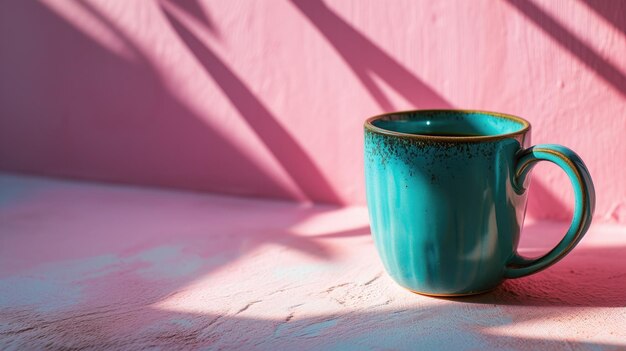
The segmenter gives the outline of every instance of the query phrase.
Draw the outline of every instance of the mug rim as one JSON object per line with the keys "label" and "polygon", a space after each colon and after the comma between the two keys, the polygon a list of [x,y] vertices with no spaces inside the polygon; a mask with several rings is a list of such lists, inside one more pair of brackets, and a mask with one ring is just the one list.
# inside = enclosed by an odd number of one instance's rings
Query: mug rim
{"label": "mug rim", "polygon": [[[372,132],[384,135],[410,139],[453,142],[484,141],[500,140],[526,134],[531,128],[531,123],[520,117],[508,114],[490,111],[480,110],[458,109],[417,109],[415,110],[406,110],[384,113],[368,118],[364,123],[364,127],[368,130]],[[444,112],[468,114],[483,114],[495,117],[514,121],[522,124],[522,128],[518,131],[507,133],[492,135],[464,136],[447,136],[420,134],[413,134],[393,131],[375,126],[373,122],[391,115],[397,115],[423,113],[428,113],[430,112]]]}

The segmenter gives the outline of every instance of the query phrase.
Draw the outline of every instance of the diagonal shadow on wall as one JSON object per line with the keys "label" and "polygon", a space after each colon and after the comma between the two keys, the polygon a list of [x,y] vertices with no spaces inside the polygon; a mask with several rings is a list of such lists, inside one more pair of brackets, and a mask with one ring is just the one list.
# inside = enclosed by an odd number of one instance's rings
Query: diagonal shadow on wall
{"label": "diagonal shadow on wall", "polygon": [[220,87],[223,92],[240,114],[252,128],[286,171],[310,200],[323,203],[342,204],[341,200],[313,160],[294,137],[282,126],[258,98],[251,91],[241,79],[209,48],[181,22],[169,8],[174,3],[167,1],[162,1],[161,9],[176,32],[209,74]]}
{"label": "diagonal shadow on wall", "polygon": [[376,75],[408,101],[416,108],[452,108],[451,104],[392,57],[342,19],[320,0],[291,0],[294,5],[302,12],[330,43],[344,60],[383,110],[388,111],[394,110],[394,107],[381,89],[373,79],[371,75]]}
{"label": "diagonal shadow on wall", "polygon": [[[133,61],[118,56],[98,44],[40,3],[34,2],[14,2],[8,8],[16,13],[24,12],[20,18],[31,18],[37,26],[21,21],[10,22],[11,29],[24,31],[24,42],[3,43],[3,48],[17,57],[24,57],[23,50],[46,42],[41,37],[53,38],[54,50],[48,51],[41,69],[45,71],[26,77],[24,67],[6,72],[4,83],[12,86],[14,90],[27,89],[32,92],[32,98],[46,105],[50,114],[45,116],[33,113],[26,107],[7,104],[1,107],[6,116],[0,123],[18,124],[16,137],[23,141],[23,146],[51,158],[62,154],[70,168],[54,175],[111,181],[116,180],[116,168],[129,166],[132,173],[124,175],[131,184],[169,186],[172,177],[196,182],[192,189],[219,192],[230,187],[236,188],[247,181],[241,174],[255,176],[254,192],[247,194],[268,197],[293,197],[291,193],[285,189],[252,158],[202,120],[206,117],[200,116],[176,99],[161,79],[157,69],[128,36],[88,1],[73,2],[116,35],[133,55]],[[267,207],[277,206],[287,213],[283,218],[259,233],[255,231],[242,231],[231,235],[222,252],[212,252],[216,245],[208,245],[201,250],[206,256],[225,255],[214,269],[240,259],[243,247],[249,250],[268,244],[278,245],[322,259],[332,259],[332,253],[324,243],[309,237],[293,235],[291,228],[313,216],[336,209],[331,206],[302,207],[295,204],[276,205],[269,201]],[[134,237],[145,235],[147,240],[168,242],[160,232],[150,228],[149,216],[139,215],[135,219],[122,220],[121,227],[107,225],[101,237],[104,246],[132,232]],[[57,143],[51,146],[37,137],[39,131],[31,126],[39,126],[56,137]],[[219,187],[204,184],[177,169],[184,169],[200,176],[218,180]],[[364,226],[334,233],[340,236],[369,234],[368,227]],[[39,80],[50,81],[64,87],[56,90],[39,89]],[[69,59],[81,54],[87,56],[80,65]],[[275,138],[284,136],[284,131],[269,130]],[[237,79],[231,89],[246,89]],[[273,118],[264,108],[253,103],[268,118]],[[53,99],[37,99],[43,93],[53,95]],[[30,168],[29,157],[23,157],[23,167]],[[221,74],[227,79],[236,79],[229,71]],[[207,232],[198,233],[200,241],[206,240]],[[262,220],[257,218],[249,221],[261,226]],[[246,90],[242,98],[251,99],[250,92]],[[11,99],[12,95],[3,93],[2,99]],[[207,216],[217,225],[218,217]],[[227,69],[219,62],[216,69]],[[33,62],[26,62],[26,67],[32,67]],[[163,220],[176,220],[166,215]],[[6,151],[0,147],[0,157]],[[228,200],[223,200],[224,206],[228,207]],[[62,197],[59,201],[72,201]],[[35,62],[43,58],[36,56]],[[315,191],[315,183],[310,190]]]}
{"label": "diagonal shadow on wall", "polygon": [[215,24],[211,17],[209,12],[204,9],[199,0],[177,0],[176,5],[178,6],[188,14],[194,17],[208,29],[210,33],[214,35],[215,37],[220,38],[221,34],[218,27]]}
{"label": "diagonal shadow on wall", "polygon": [[527,18],[547,34],[561,46],[576,57],[591,70],[593,71],[624,97],[626,97],[626,76],[616,67],[583,42],[554,18],[529,0],[506,0],[518,10]]}
{"label": "diagonal shadow on wall", "polygon": [[626,2],[622,1],[591,0],[581,0],[590,8],[601,16],[610,23],[624,35],[626,35]]}
{"label": "diagonal shadow on wall", "polygon": [[[528,215],[533,218],[548,218],[558,220],[568,221],[572,219],[573,210],[568,208],[561,199],[556,196],[553,191],[548,188],[541,180],[537,178],[536,174],[531,174],[531,178],[532,178],[528,193],[527,212]],[[533,172],[533,173],[537,172],[537,168],[531,172]]]}
{"label": "diagonal shadow on wall", "polygon": [[[187,189],[218,192],[245,191],[247,195],[291,198],[295,196],[261,168],[259,163],[203,121],[204,117],[196,114],[174,97],[161,79],[157,69],[123,33],[88,2],[78,1],[73,3],[109,29],[134,56],[129,60],[112,53],[38,2],[7,2],[4,10],[16,14],[5,21],[7,28],[20,33],[20,40],[3,41],[2,85],[0,131],[0,157],[2,168],[58,176],[159,186],[178,186],[182,183]],[[254,184],[246,188],[250,173],[255,175]],[[23,96],[28,96],[33,103],[22,103]],[[39,108],[48,111],[44,117],[38,112]],[[10,20],[28,17],[31,21]]]}
{"label": "diagonal shadow on wall", "polygon": [[[258,162],[202,121],[205,117],[199,116],[172,96],[156,68],[128,37],[88,2],[78,1],[72,6],[79,6],[114,34],[132,54],[134,60],[126,60],[102,48],[78,31],[68,31],[66,23],[51,20],[41,4],[12,5],[15,9],[38,19],[37,25],[26,28],[22,24],[8,23],[9,29],[21,31],[24,41],[5,40],[4,55],[8,62],[17,62],[18,68],[3,65],[2,114],[10,117],[1,121],[8,124],[7,130],[18,130],[25,135],[8,135],[4,142],[20,145],[20,154],[7,152],[10,148],[2,148],[3,167],[28,172],[39,172],[37,161],[31,163],[45,148],[48,161],[63,159],[61,168],[52,162],[44,174],[71,177],[82,177],[105,181],[124,181],[146,185],[179,186],[182,181],[190,189],[258,196],[296,199],[296,195],[286,189],[262,169]],[[340,199],[306,152],[232,72],[214,56],[205,56],[214,59],[210,70],[240,111],[262,136],[279,160],[310,199],[319,202],[340,203]],[[23,53],[38,42],[49,43],[40,36],[60,36],[60,40],[47,50],[45,64],[35,62],[42,56]],[[43,120],[27,106],[47,105],[48,118]],[[38,104],[24,105],[19,102],[25,88]],[[65,133],[56,145],[46,145],[50,133]],[[51,82],[64,87],[51,93],[46,90]],[[73,57],[83,57],[78,64],[71,64]]]}
{"label": "diagonal shadow on wall", "polygon": [[[192,347],[201,344],[247,347],[272,346],[274,342],[307,342],[318,341],[317,345],[342,346],[331,338],[332,328],[315,334],[316,326],[329,321],[345,327],[355,342],[363,342],[363,347],[376,340],[382,346],[403,348],[407,340],[417,345],[432,346],[431,341],[448,342],[450,333],[459,332],[449,328],[449,320],[468,308],[412,308],[402,310],[346,313],[340,316],[329,315],[281,320],[272,320],[246,316],[243,310],[229,315],[175,312],[155,309],[153,305],[176,293],[190,280],[207,274],[233,261],[245,245],[248,250],[266,242],[276,243],[325,259],[332,258],[332,252],[310,238],[291,237],[287,228],[305,219],[309,213],[286,213],[284,220],[274,223],[256,237],[245,232],[228,236],[215,230],[215,221],[207,220],[204,226],[194,231],[192,239],[184,229],[188,218],[183,216],[168,218],[176,231],[164,233],[163,228],[155,229],[149,225],[153,219],[148,212],[130,213],[129,218],[139,222],[138,232],[111,229],[105,225],[98,241],[123,241],[130,234],[145,236],[142,242],[161,245],[188,244],[207,256],[206,266],[183,280],[164,286],[159,280],[138,280],[129,285],[126,278],[140,268],[122,263],[122,274],[113,274],[107,281],[101,277],[96,278],[113,286],[101,286],[103,292],[118,292],[120,296],[105,296],[97,305],[59,312],[42,313],[25,310],[4,312],[3,338],[14,338],[21,342],[31,341],[33,348],[103,347],[118,348],[139,348],[148,343],[156,347]],[[255,172],[265,181],[261,185],[279,187],[244,154],[208,126],[200,122],[201,118],[173,99],[146,63],[131,64],[98,47],[70,26],[39,7],[38,3],[23,3],[39,19],[45,18],[48,29],[76,45],[97,55],[97,64],[87,67],[77,78],[79,84],[65,86],[77,105],[66,118],[85,118],[91,126],[110,126],[108,120],[118,113],[125,118],[123,126],[131,130],[121,130],[115,136],[115,144],[121,145],[115,162],[139,162],[142,167],[150,166],[150,162],[170,162],[174,167],[180,162],[199,162],[204,167],[214,161],[228,169],[228,162],[236,162],[248,172]],[[557,306],[624,307],[624,295],[602,296],[603,291],[621,292],[624,287],[624,264],[622,248],[592,248],[582,256],[575,256],[558,266],[567,284],[560,296],[535,295],[519,303],[519,295],[514,302],[523,305]],[[495,336],[484,335],[484,339],[496,345],[522,345],[532,348],[557,348],[561,342],[503,335]],[[87,232],[93,233],[94,228],[73,228],[84,252],[97,246]],[[418,337],[415,319],[429,317],[437,333]],[[507,304],[511,296],[495,292],[491,297],[476,303]],[[579,286],[580,275],[565,275],[570,269],[590,280],[590,290],[573,293]],[[234,255],[212,266],[208,261],[220,248]],[[91,140],[97,156],[99,147],[113,147],[110,133],[106,138]],[[597,342],[573,342],[569,344],[581,348],[612,347],[616,346]],[[153,111],[143,104],[136,105],[132,99],[161,100]],[[484,319],[467,322],[468,328],[494,323],[488,314]],[[360,234],[358,230],[328,234],[328,240]],[[217,242],[222,240],[223,247],[198,247],[198,242]],[[534,293],[511,285],[507,294]],[[30,123],[45,122],[32,115],[19,114]],[[57,56],[58,69],[67,74],[72,62],[64,66]],[[107,66],[109,77],[92,73]],[[549,315],[553,318],[568,318],[568,311]],[[596,257],[604,257],[611,265],[598,265]],[[117,228],[130,229],[125,221],[118,221]],[[142,90],[130,100],[126,95],[136,89]],[[169,264],[167,257],[153,257],[165,265]],[[230,89],[233,95],[240,87],[236,81]],[[83,148],[92,149],[92,144],[77,144]],[[222,217],[216,208],[211,215]],[[245,216],[230,220],[240,223]],[[80,98],[89,98],[86,104],[79,102]],[[247,222],[257,224],[253,215]],[[235,73],[225,73],[225,78],[231,78]],[[147,198],[146,207],[155,202]],[[218,148],[219,154],[207,152]],[[195,156],[187,158],[185,151]],[[160,152],[151,156],[155,148]],[[178,329],[181,324],[190,327]]]}

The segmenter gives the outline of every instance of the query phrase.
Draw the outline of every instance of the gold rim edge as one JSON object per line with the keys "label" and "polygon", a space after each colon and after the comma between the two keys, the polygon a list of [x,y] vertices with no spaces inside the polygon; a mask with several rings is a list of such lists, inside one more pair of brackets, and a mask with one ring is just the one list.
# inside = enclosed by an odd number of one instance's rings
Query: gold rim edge
{"label": "gold rim edge", "polygon": [[[421,140],[455,142],[463,142],[476,141],[474,142],[499,140],[525,134],[531,130],[531,123],[520,117],[508,114],[490,111],[480,110],[452,109],[426,109],[424,110],[409,110],[390,112],[377,115],[367,118],[363,126],[370,131],[378,134],[397,137]],[[467,136],[461,137],[439,136],[435,136],[420,134],[413,134],[391,131],[374,126],[372,122],[386,116],[402,114],[419,113],[427,113],[429,112],[449,112],[472,113],[477,113],[489,115],[514,121],[522,124],[523,128],[518,131],[510,133],[485,136]]]}

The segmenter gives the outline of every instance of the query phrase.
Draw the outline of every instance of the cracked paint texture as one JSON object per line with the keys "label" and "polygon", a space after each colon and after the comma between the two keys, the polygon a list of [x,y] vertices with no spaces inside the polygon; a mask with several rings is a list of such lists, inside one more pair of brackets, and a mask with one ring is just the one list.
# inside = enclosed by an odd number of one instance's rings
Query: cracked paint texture
{"label": "cracked paint texture", "polygon": [[[227,197],[2,175],[0,179],[0,197],[9,192],[11,198],[0,210],[0,349],[181,349],[276,349],[331,350],[396,349],[401,350],[454,348],[460,350],[490,349],[615,350],[626,348],[626,262],[623,258],[626,247],[625,228],[609,224],[593,226],[579,246],[561,262],[541,273],[518,280],[510,280],[491,293],[463,299],[437,299],[413,294],[399,287],[388,277],[378,258],[367,226],[367,212],[361,207],[304,206],[281,202],[231,198]],[[530,222],[522,235],[521,253],[530,257],[546,251],[558,241],[565,228],[565,222]],[[18,195],[12,189],[22,189]]]}

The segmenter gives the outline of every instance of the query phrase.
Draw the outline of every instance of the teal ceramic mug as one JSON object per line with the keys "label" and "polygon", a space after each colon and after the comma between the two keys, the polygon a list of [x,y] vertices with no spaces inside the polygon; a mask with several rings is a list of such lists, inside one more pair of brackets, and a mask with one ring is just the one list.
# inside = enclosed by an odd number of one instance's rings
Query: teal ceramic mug
{"label": "teal ceramic mug", "polygon": [[[574,152],[560,145],[547,144],[530,146],[530,124],[522,118],[494,112],[457,110],[419,110],[390,113],[373,117],[365,121],[365,167],[367,200],[372,234],[379,254],[388,273],[399,285],[418,293],[439,296],[458,296],[476,294],[493,289],[505,279],[522,277],[540,271],[561,259],[578,243],[589,227],[595,204],[594,186],[586,166]],[[573,219],[569,230],[555,248],[537,259],[526,258],[516,253],[525,213],[530,171],[537,162],[543,160],[557,164],[566,172],[574,188],[575,202]]]}

